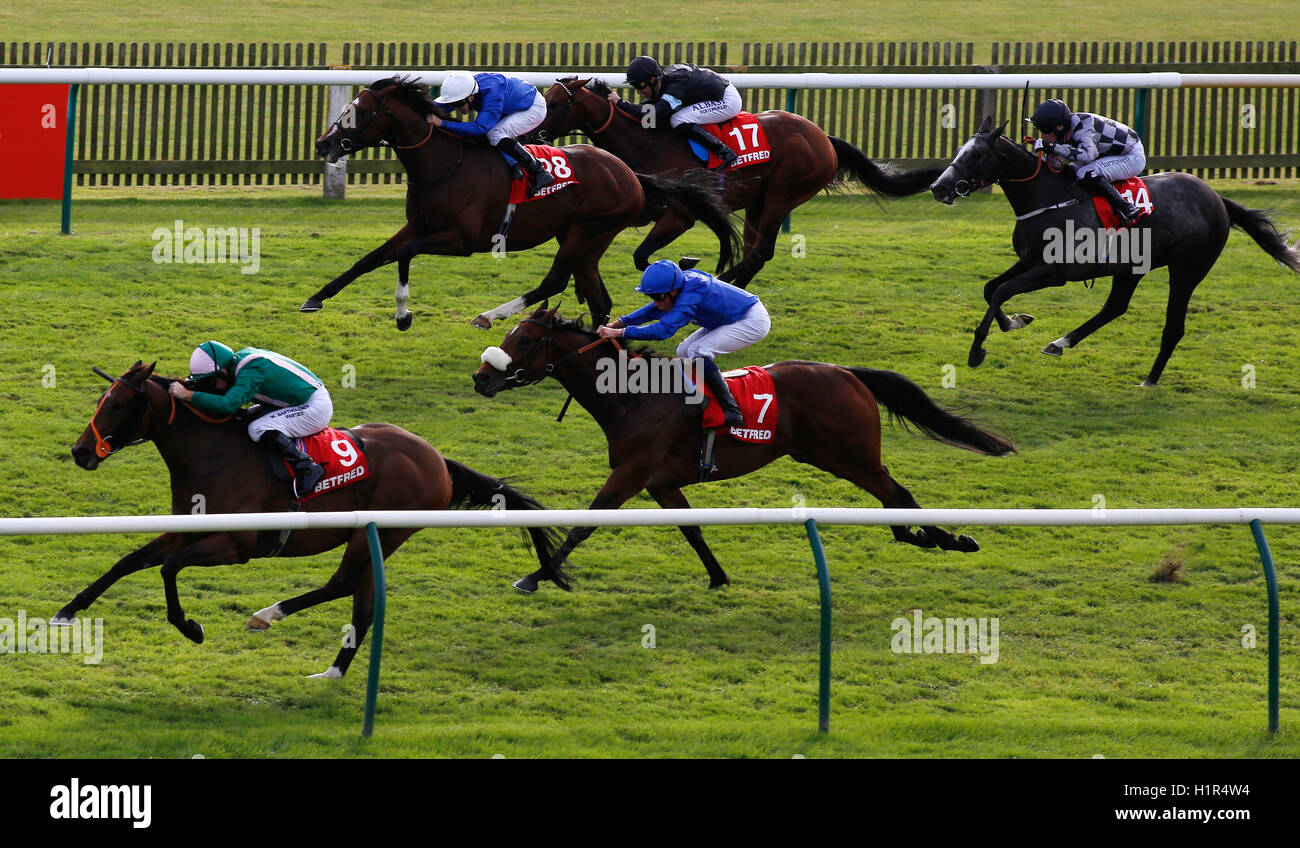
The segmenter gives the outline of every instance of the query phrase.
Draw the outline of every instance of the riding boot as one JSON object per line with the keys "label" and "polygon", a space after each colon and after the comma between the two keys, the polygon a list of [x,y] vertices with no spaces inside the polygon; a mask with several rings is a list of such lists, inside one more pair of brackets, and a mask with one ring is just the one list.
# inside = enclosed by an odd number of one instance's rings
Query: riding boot
{"label": "riding boot", "polygon": [[311,493],[324,475],[324,469],[310,458],[306,453],[299,449],[292,438],[279,431],[267,431],[258,439],[260,444],[290,464],[294,473],[293,487],[295,498],[302,499]]}
{"label": "riding boot", "polygon": [[743,416],[736,401],[728,388],[727,383],[716,363],[710,358],[703,358],[703,364],[705,381],[707,385],[713,392],[724,412],[724,426],[729,428],[743,426]]}
{"label": "riding boot", "polygon": [[1089,176],[1079,179],[1080,184],[1093,194],[1102,197],[1107,200],[1125,227],[1131,226],[1140,217],[1140,212],[1135,205],[1120,195],[1111,182],[1102,176]]}
{"label": "riding boot", "polygon": [[711,134],[700,125],[687,123],[679,125],[676,129],[688,138],[699,143],[722,160],[719,164],[711,170],[725,170],[738,160],[738,155],[722,141]]}
{"label": "riding boot", "polygon": [[553,184],[556,180],[551,173],[545,169],[540,161],[536,158],[515,138],[507,137],[497,143],[496,148],[502,150],[516,160],[526,172],[529,185],[528,196],[532,197],[541,189]]}

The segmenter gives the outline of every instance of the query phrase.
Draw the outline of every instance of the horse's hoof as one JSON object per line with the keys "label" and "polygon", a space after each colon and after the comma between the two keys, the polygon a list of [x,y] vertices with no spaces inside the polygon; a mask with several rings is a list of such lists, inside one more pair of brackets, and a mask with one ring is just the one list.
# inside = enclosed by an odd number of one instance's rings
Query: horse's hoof
{"label": "horse's hoof", "polygon": [[259,632],[269,630],[271,622],[253,615],[245,624],[245,630]]}
{"label": "horse's hoof", "polygon": [[711,590],[714,590],[726,587],[730,585],[729,579],[725,579],[719,582],[711,582],[708,588]]}
{"label": "horse's hoof", "polygon": [[318,311],[322,309],[323,303],[315,298],[311,298],[304,302],[300,308],[300,312],[309,313]]}
{"label": "horse's hoof", "polygon": [[184,635],[196,644],[201,644],[204,640],[204,630],[202,626],[192,619],[187,619],[184,626],[180,628],[183,635]]}
{"label": "horse's hoof", "polygon": [[490,329],[492,325],[492,321],[484,314],[481,314],[470,321],[471,325],[477,328],[485,330]]}
{"label": "horse's hoof", "polygon": [[1049,344],[1042,349],[1041,353],[1060,358],[1063,354],[1063,349],[1054,342]]}
{"label": "horse's hoof", "polygon": [[399,331],[406,331],[411,327],[413,320],[413,313],[408,312],[406,315],[396,319],[396,326]]}
{"label": "horse's hoof", "polygon": [[324,672],[316,674],[308,675],[308,679],[341,679],[344,675],[343,671],[336,666],[332,666]]}
{"label": "horse's hoof", "polygon": [[973,537],[963,534],[956,537],[958,545],[957,550],[963,552],[975,552],[980,550],[980,546]]}
{"label": "horse's hoof", "polygon": [[968,366],[974,368],[980,366],[984,361],[986,357],[986,351],[981,348],[976,349],[972,349],[968,356]]}
{"label": "horse's hoof", "polygon": [[1016,313],[1009,316],[1009,330],[1016,330],[1025,328],[1034,321],[1034,316],[1022,313]]}
{"label": "horse's hoof", "polygon": [[1141,388],[1145,388],[1154,387],[1157,383],[1148,378],[1138,385]]}
{"label": "horse's hoof", "polygon": [[50,619],[48,623],[51,626],[73,626],[76,622],[76,616],[62,611],[60,611],[56,616]]}
{"label": "horse's hoof", "polygon": [[530,576],[526,576],[516,581],[512,584],[515,589],[524,594],[533,594],[539,589],[539,583]]}

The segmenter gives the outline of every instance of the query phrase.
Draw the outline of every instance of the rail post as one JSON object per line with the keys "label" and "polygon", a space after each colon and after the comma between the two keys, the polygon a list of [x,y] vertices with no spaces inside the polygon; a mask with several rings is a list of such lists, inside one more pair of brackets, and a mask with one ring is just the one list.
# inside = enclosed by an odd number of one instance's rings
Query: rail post
{"label": "rail post", "polygon": [[1259,552],[1266,580],[1268,600],[1268,732],[1275,735],[1279,728],[1280,685],[1279,678],[1279,625],[1280,621],[1278,587],[1273,560],[1259,520],[1255,519],[1250,522],[1250,527]]}
{"label": "rail post", "polygon": [[386,606],[386,581],[384,567],[384,555],[379,541],[376,524],[372,522],[365,526],[372,560],[372,575],[374,587],[373,616],[366,699],[362,737],[372,737],[378,691]]}
{"label": "rail post", "polygon": [[831,594],[829,576],[826,560],[815,519],[809,519],[804,523],[813,553],[817,569],[820,597],[820,647],[818,713],[818,729],[821,734],[829,732],[831,640]]}
{"label": "rail post", "polygon": [[76,113],[79,89],[79,84],[71,84],[67,104],[64,177],[61,219],[61,234],[70,234],[72,189],[74,166],[74,152]]}

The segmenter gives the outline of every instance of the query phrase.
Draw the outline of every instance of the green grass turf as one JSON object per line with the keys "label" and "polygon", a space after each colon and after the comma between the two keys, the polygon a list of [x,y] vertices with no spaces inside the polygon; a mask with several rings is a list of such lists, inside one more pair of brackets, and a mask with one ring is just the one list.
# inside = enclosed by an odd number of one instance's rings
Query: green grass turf
{"label": "green grass turf", "polygon": [[[182,572],[185,612],[207,626],[207,642],[195,647],[169,626],[157,570],[127,577],[88,611],[106,620],[103,664],[84,665],[77,656],[5,655],[0,756],[578,756],[1293,757],[1300,753],[1295,623],[1300,535],[1287,527],[1268,530],[1282,585],[1282,735],[1270,739],[1265,727],[1265,597],[1259,564],[1247,528],[971,528],[983,551],[945,555],[897,545],[883,527],[823,528],[835,596],[832,734],[816,735],[817,589],[807,542],[794,527],[707,528],[705,535],[735,584],[713,593],[695,556],[675,529],[599,530],[576,554],[577,590],[518,596],[508,583],[532,567],[516,533],[504,530],[423,530],[391,559],[388,634],[377,736],[359,740],[366,648],[345,681],[305,680],[330,662],[351,607],[344,601],[302,612],[259,634],[241,629],[248,613],[325,582],[339,554]],[[76,192],[73,236],[59,236],[57,202],[0,203],[0,406],[4,411],[0,516],[163,513],[166,472],[152,445],[131,448],[87,474],[68,455],[103,389],[92,364],[118,374],[139,357],[180,375],[192,346],[209,337],[274,348],[300,359],[332,384],[338,425],[392,420],[427,438],[448,456],[516,482],[552,508],[585,507],[607,474],[603,435],[581,409],[554,423],[564,392],[552,381],[485,400],[471,390],[479,352],[505,333],[471,329],[468,319],[530,287],[546,271],[548,252],[414,261],[411,332],[393,330],[391,267],[361,279],[312,316],[296,307],[320,285],[389,235],[401,221],[398,189],[353,190],[344,203],[324,202],[312,189],[87,189]],[[1300,285],[1238,232],[1193,301],[1188,333],[1157,389],[1137,389],[1156,351],[1167,287],[1163,269],[1143,281],[1128,314],[1058,360],[1037,351],[1099,308],[1109,281],[1038,292],[1012,304],[1038,317],[1028,330],[990,337],[988,363],[974,371],[964,365],[984,281],[1009,265],[1010,209],[997,193],[944,207],[923,196],[879,205],[864,197],[820,197],[803,208],[755,286],[774,316],[771,336],[723,365],[802,357],[902,370],[947,405],[966,406],[1017,441],[1019,456],[989,460],[890,428],[884,442],[889,469],[927,507],[1091,508],[1101,494],[1109,507],[1295,506]],[[0,617],[49,616],[146,536],[0,538]],[[784,459],[746,479],[688,490],[695,506],[877,505],[850,485]],[[227,264],[153,264],[151,232],[180,218],[189,226],[261,227],[261,272],[248,276]],[[989,666],[968,655],[892,653],[890,622],[917,609],[938,617],[998,617],[1001,657]],[[1296,185],[1221,184],[1224,194],[1300,223]],[[615,243],[602,266],[617,309],[637,307],[629,232]],[[716,255],[708,238],[692,232],[679,251]],[[1151,582],[1161,564],[1181,564],[1182,582]],[[642,648],[643,625],[656,627],[657,647]],[[340,386],[347,365],[356,368],[356,389]],[[1257,648],[1242,647],[1245,626],[1257,630]],[[1244,365],[1254,365],[1256,386],[1242,387]],[[808,255],[790,256],[797,236]]]}
{"label": "green grass turf", "polygon": [[1086,14],[1065,14],[1032,0],[991,3],[905,3],[853,0],[818,2],[755,0],[748,2],[639,2],[633,7],[566,5],[546,7],[497,2],[389,0],[377,3],[322,4],[313,0],[230,0],[218,12],[203,4],[125,0],[109,4],[86,0],[55,3],[39,0],[0,8],[0,30],[8,41],[56,41],[85,40],[131,42],[203,41],[218,42],[325,42],[332,60],[341,62],[343,42],[597,42],[725,42],[735,51],[730,61],[740,63],[740,45],[747,42],[957,41],[974,43],[976,62],[989,61],[992,41],[1203,41],[1274,40],[1286,35],[1278,29],[1294,10],[1288,0],[1254,0],[1228,5],[1212,0],[1181,1],[1172,16],[1167,2],[1099,0],[1088,5]]}

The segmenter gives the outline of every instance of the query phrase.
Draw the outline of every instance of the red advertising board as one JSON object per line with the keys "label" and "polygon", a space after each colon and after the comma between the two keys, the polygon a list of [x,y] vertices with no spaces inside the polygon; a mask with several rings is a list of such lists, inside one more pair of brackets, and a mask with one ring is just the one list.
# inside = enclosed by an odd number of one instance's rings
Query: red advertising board
{"label": "red advertising board", "polygon": [[70,86],[66,85],[0,84],[0,198],[61,198],[63,193],[66,136],[67,106]]}

